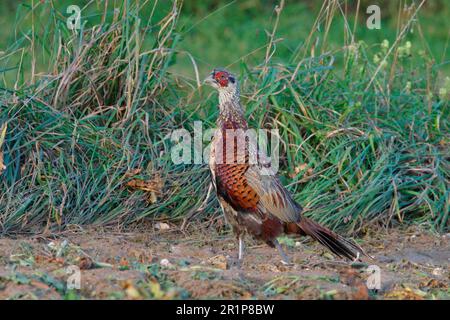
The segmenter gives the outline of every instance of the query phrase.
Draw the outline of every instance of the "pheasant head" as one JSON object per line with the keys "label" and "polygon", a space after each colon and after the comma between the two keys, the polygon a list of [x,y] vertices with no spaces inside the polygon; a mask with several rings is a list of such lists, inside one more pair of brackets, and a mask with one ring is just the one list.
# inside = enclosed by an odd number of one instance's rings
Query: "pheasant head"
{"label": "pheasant head", "polygon": [[240,109],[239,96],[239,85],[236,77],[228,71],[224,69],[217,68],[213,70],[209,76],[205,79],[204,83],[209,85],[218,90],[219,96],[219,102],[221,109],[227,105],[230,107],[235,107]]}

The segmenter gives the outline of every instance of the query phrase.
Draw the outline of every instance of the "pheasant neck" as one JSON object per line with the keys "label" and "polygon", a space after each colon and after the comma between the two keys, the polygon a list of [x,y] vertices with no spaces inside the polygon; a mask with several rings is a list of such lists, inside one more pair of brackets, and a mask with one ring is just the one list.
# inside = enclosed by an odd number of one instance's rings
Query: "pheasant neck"
{"label": "pheasant neck", "polygon": [[240,106],[240,98],[239,96],[240,94],[238,89],[233,90],[225,89],[220,89],[219,92],[219,104],[222,105],[229,104],[229,103],[233,104],[237,106]]}
{"label": "pheasant neck", "polygon": [[247,123],[244,117],[244,113],[239,99],[239,94],[232,94],[228,92],[224,91],[225,92],[219,92],[219,105],[220,113],[218,118],[217,123],[219,127],[223,127],[237,129],[247,129]]}

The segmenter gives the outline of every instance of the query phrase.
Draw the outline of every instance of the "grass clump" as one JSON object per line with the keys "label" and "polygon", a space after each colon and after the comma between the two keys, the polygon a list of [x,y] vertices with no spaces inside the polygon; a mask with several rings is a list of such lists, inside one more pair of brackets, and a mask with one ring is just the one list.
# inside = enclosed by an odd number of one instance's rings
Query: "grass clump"
{"label": "grass clump", "polygon": [[[189,184],[183,168],[171,168],[170,154],[163,154],[168,149],[166,135],[175,127],[184,111],[160,103],[163,98],[168,100],[175,95],[167,90],[167,69],[171,62],[176,36],[173,32],[179,10],[176,4],[166,16],[156,21],[151,15],[147,26],[139,16],[141,12],[138,6],[126,3],[111,16],[105,13],[103,24],[73,33],[66,29],[63,18],[51,5],[29,10],[44,11],[55,20],[54,29],[35,33],[36,39],[51,55],[49,67],[50,74],[35,76],[34,84],[26,83],[16,89],[2,89],[0,120],[9,124],[3,149],[6,168],[1,177],[0,212],[0,225],[3,233],[17,231],[28,232],[72,224],[107,223],[133,220],[138,217],[160,213],[171,208],[174,202],[183,206],[183,194],[174,195],[177,189],[193,193],[195,185]],[[134,176],[135,168],[140,168],[140,178],[159,179],[170,190],[165,203],[149,203],[145,192],[133,192],[125,185]],[[160,195],[163,190],[154,190]]]}
{"label": "grass clump", "polygon": [[[180,4],[127,2],[114,8],[99,3],[91,14],[78,32],[68,30],[62,9],[50,2],[22,8],[28,15],[41,17],[40,24],[34,24],[30,32],[15,41],[0,59],[4,79],[0,97],[0,124],[7,123],[7,130],[2,148],[5,168],[0,177],[0,232],[4,234],[63,228],[71,224],[126,224],[147,217],[155,219],[179,219],[201,207],[205,216],[218,211],[214,197],[206,197],[209,185],[208,168],[204,165],[174,165],[170,157],[171,140],[168,135],[175,129],[184,128],[192,130],[194,121],[202,119],[204,128],[212,127],[217,113],[217,98],[199,87],[198,58],[181,49],[185,29],[178,26],[179,18],[183,13]],[[250,66],[244,58],[229,67],[239,75],[246,112],[252,128],[278,128],[282,141],[280,176],[297,200],[305,206],[306,214],[332,227],[357,231],[374,220],[389,225],[404,222],[428,223],[440,231],[448,230],[449,194],[449,130],[448,85],[440,70],[445,63],[437,63],[406,38],[420,6],[407,9],[409,16],[398,25],[398,36],[393,40],[371,45],[357,38],[338,2],[326,1],[305,40],[294,50],[278,50],[277,26],[283,19],[283,2],[277,7],[262,58]],[[335,23],[344,26],[344,42],[336,45],[328,34]],[[178,62],[189,57],[192,76],[183,75],[187,69]],[[318,28],[325,21],[329,28]],[[17,76],[11,81],[12,71]]]}

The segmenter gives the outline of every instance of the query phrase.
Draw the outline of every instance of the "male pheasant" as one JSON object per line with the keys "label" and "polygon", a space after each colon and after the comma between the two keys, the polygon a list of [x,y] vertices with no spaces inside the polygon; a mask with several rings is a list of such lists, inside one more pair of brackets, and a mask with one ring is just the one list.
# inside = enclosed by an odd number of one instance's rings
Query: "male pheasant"
{"label": "male pheasant", "polygon": [[[240,101],[238,79],[228,71],[221,69],[214,69],[205,82],[218,90],[219,96],[219,107],[220,113],[217,120],[218,130],[211,144],[209,163],[213,182],[218,198],[226,219],[238,239],[239,245],[238,262],[242,262],[244,251],[243,237],[247,233],[278,249],[284,263],[291,264],[276,238],[285,233],[293,233],[310,236],[326,247],[337,256],[353,260],[358,258],[360,254],[365,255],[362,249],[357,245],[315,222],[301,215],[302,208],[284,187],[276,175],[262,172],[263,165],[259,163],[252,163],[251,156],[256,156],[260,160],[264,157],[264,153],[258,151],[248,140],[238,143],[239,134],[245,133],[248,127]],[[243,147],[244,153],[238,152]]]}

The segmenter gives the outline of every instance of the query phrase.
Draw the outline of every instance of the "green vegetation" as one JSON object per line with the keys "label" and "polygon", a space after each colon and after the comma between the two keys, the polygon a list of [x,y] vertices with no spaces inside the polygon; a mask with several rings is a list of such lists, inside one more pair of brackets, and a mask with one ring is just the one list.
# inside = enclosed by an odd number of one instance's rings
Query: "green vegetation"
{"label": "green vegetation", "polygon": [[[74,1],[32,1],[20,5],[10,2],[1,3],[0,74],[0,125],[7,123],[5,139],[1,148],[5,167],[0,177],[0,233],[29,232],[63,228],[71,224],[125,224],[145,218],[180,219],[202,206],[202,216],[218,213],[216,200],[211,196],[203,206],[209,185],[209,174],[206,165],[173,165],[170,156],[172,130],[183,127],[192,130],[194,120],[202,120],[204,128],[213,127],[217,112],[217,97],[198,83],[214,66],[227,66],[241,78],[243,102],[252,127],[278,128],[283,139],[281,173],[283,181],[307,209],[307,214],[332,227],[356,231],[373,221],[391,224],[410,222],[426,223],[440,231],[448,230],[450,205],[449,126],[449,97],[450,89],[448,45],[450,7],[445,1],[428,4],[419,10],[420,2],[402,2],[397,6],[385,4],[388,17],[382,20],[382,30],[368,30],[365,25],[365,0],[359,4],[359,19],[355,22],[356,2],[327,1],[321,8],[311,3],[291,4],[273,11],[275,5],[249,1],[188,3],[184,4],[152,1],[78,1],[82,11],[82,28],[78,33],[68,29],[66,7]],[[135,188],[137,180],[146,187]]]}

